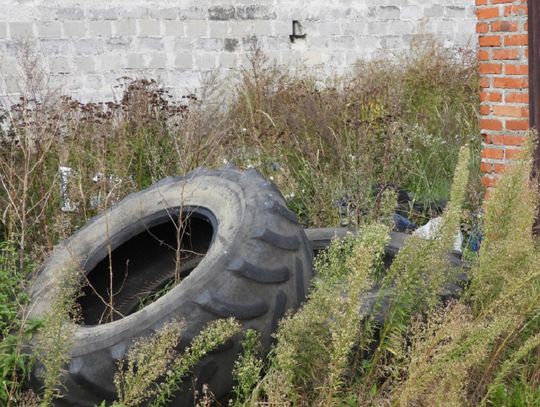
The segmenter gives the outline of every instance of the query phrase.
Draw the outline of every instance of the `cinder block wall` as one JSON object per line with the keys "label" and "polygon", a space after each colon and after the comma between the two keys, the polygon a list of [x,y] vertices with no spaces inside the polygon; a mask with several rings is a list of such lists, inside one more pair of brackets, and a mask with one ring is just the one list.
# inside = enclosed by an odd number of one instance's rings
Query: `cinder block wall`
{"label": "cinder block wall", "polygon": [[[207,73],[218,70],[221,74],[246,63],[249,50],[255,45],[263,49],[270,58],[280,64],[304,63],[324,75],[346,70],[359,58],[371,58],[380,53],[398,53],[407,47],[415,33],[432,33],[447,45],[476,45],[474,0],[238,0],[128,0],[0,0],[0,95],[18,95],[16,55],[19,41],[30,39],[41,54],[52,83],[63,85],[66,92],[83,101],[100,101],[110,99],[117,78],[122,76],[159,78],[165,86],[178,95],[189,89],[196,90]],[[299,21],[307,37],[291,42],[293,20]]]}
{"label": "cinder block wall", "polygon": [[481,169],[484,174],[482,180],[485,186],[492,187],[507,164],[516,154],[524,143],[529,125],[529,102],[527,0],[476,0],[478,21],[477,28],[479,35],[479,67],[481,75],[481,126],[483,141]]}

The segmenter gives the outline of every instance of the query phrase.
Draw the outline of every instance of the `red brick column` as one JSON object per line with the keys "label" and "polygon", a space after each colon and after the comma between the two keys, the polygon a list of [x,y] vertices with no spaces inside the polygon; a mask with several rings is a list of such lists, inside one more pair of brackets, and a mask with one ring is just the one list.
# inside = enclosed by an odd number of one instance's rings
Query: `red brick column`
{"label": "red brick column", "polygon": [[485,186],[492,187],[498,176],[522,145],[529,126],[529,100],[527,0],[476,0],[477,12],[477,31],[479,35],[479,68],[481,76],[481,90],[480,124],[483,140],[481,168],[483,175],[482,181]]}

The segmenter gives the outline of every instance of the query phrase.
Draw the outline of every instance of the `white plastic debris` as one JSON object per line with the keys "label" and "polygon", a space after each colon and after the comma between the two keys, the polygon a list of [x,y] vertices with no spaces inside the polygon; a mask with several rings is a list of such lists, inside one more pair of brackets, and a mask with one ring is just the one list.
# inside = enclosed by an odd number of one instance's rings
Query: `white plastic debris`
{"label": "white plastic debris", "polygon": [[60,175],[60,181],[61,203],[61,211],[68,213],[75,212],[77,209],[76,205],[73,203],[69,197],[69,180],[71,176],[72,172],[72,168],[65,166],[59,166],[58,170]]}
{"label": "white plastic debris", "polygon": [[[428,240],[434,239],[437,236],[438,232],[442,225],[442,217],[438,217],[432,219],[424,225],[415,230],[412,234],[421,238]],[[459,229],[455,237],[453,250],[460,253],[462,252],[462,247],[464,239],[463,235]]]}

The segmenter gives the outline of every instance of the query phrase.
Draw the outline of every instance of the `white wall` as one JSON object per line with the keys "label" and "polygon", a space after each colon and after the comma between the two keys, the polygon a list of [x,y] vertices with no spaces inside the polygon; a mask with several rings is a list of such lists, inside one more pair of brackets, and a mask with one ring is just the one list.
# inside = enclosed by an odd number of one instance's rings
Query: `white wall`
{"label": "white wall", "polygon": [[[29,38],[41,55],[52,82],[62,84],[66,92],[83,101],[103,101],[111,98],[116,79],[122,76],[157,78],[176,95],[198,88],[204,75],[215,70],[224,73],[245,63],[248,51],[256,44],[272,59],[281,64],[305,63],[323,74],[346,70],[359,58],[371,58],[380,53],[398,53],[407,47],[412,37],[418,33],[432,33],[448,46],[476,45],[474,0],[313,0],[309,1],[263,0],[85,0],[0,0],[0,95],[16,95],[18,91],[18,72],[16,54],[22,40]],[[304,40],[290,41],[293,20],[299,20],[307,36]]]}

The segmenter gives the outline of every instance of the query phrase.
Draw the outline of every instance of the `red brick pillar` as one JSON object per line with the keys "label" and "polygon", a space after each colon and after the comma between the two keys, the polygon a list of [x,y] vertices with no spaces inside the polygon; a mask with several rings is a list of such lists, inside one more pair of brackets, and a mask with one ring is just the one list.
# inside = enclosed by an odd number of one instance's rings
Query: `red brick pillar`
{"label": "red brick pillar", "polygon": [[498,176],[522,145],[529,126],[529,90],[527,0],[476,0],[477,12],[477,31],[479,35],[479,68],[481,76],[481,90],[480,124],[483,140],[481,168],[483,175],[482,181],[485,186],[492,187]]}

